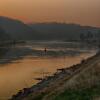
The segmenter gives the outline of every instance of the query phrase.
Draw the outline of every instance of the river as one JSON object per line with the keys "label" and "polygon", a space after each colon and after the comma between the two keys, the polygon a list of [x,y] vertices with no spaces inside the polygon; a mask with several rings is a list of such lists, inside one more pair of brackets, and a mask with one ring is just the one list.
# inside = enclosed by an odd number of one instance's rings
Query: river
{"label": "river", "polygon": [[28,42],[25,44],[20,44],[8,47],[1,47],[0,50],[0,100],[6,100],[12,96],[12,95],[17,93],[20,90],[24,88],[30,87],[38,82],[35,78],[41,78],[50,75],[52,75],[57,69],[62,68],[69,67],[74,64],[80,63],[81,60],[86,59],[89,57],[93,56],[97,51],[97,49],[90,46],[90,48],[88,45],[88,47],[83,44],[78,43],[62,42]]}

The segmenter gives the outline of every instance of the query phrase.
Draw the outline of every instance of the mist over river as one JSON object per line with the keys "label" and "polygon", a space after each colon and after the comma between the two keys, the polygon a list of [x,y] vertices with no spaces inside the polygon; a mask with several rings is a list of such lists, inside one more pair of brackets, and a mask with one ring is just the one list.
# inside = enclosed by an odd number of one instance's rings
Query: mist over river
{"label": "mist over river", "polygon": [[81,60],[86,59],[89,57],[93,56],[97,52],[97,48],[94,48],[90,46],[86,46],[86,45],[80,43],[64,42],[55,42],[57,41],[49,42],[32,42],[32,41],[24,44],[20,44],[14,45],[7,47],[0,47],[0,100],[5,100],[9,98],[14,94],[16,94],[19,90],[32,86],[32,85],[37,83],[38,81],[35,80],[35,78],[44,77],[50,75],[52,75],[58,68],[62,68],[69,67],[72,65],[79,63],[80,63]]}

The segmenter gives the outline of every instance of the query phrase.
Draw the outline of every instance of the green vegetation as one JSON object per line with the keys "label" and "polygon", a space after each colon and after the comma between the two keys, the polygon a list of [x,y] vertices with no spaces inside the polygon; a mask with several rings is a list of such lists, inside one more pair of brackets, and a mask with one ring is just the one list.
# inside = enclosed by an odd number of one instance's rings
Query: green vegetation
{"label": "green vegetation", "polygon": [[[72,89],[66,90],[62,93],[56,96],[55,97],[53,100],[94,100],[94,98],[100,97],[100,86],[95,86],[91,88],[88,88],[80,89],[76,90]],[[42,94],[37,97],[33,99],[35,100],[43,100],[44,96],[48,95],[46,94]],[[33,97],[33,95],[31,95],[29,96],[30,100],[34,100],[32,99]]]}
{"label": "green vegetation", "polygon": [[100,86],[96,87],[98,86],[90,88],[85,89],[75,90],[67,90],[57,96],[56,96],[54,100],[93,100],[93,98],[98,97],[100,96]]}
{"label": "green vegetation", "polygon": [[44,96],[44,94],[42,94],[40,95],[33,100],[42,100]]}
{"label": "green vegetation", "polygon": [[[46,94],[44,93],[39,94],[36,98],[35,96],[34,100],[42,100],[43,98]],[[28,100],[33,100],[33,94],[30,94],[28,98],[30,99]]]}

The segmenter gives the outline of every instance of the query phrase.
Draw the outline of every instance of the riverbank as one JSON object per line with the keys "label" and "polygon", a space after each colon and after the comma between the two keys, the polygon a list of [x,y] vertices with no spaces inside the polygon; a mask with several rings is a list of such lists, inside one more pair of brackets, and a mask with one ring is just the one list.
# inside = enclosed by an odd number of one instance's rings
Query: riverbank
{"label": "riverbank", "polygon": [[[80,88],[87,86],[87,87],[90,86],[94,85],[96,83],[91,84],[91,81],[92,81],[94,81],[94,80],[89,81],[90,80],[86,80],[90,82],[87,83],[89,84],[84,84],[81,82],[77,83],[77,81],[80,81],[75,78],[75,77],[79,77],[82,72],[83,74],[81,75],[86,75],[84,71],[89,71],[88,69],[94,68],[96,64],[98,64],[100,62],[99,58],[100,60],[100,53],[96,54],[96,55],[92,57],[87,59],[88,60],[82,60],[82,62],[80,64],[74,65],[69,68],[65,68],[59,69],[58,70],[54,75],[46,77],[46,78],[41,81],[37,84],[33,86],[30,88],[24,88],[23,90],[19,91],[19,93],[18,94],[13,96],[12,99],[13,100],[43,100],[41,99],[48,100],[53,100],[53,96],[54,97],[69,88],[74,89],[75,87]],[[81,80],[82,81],[82,77]],[[89,79],[91,78],[87,78]]]}

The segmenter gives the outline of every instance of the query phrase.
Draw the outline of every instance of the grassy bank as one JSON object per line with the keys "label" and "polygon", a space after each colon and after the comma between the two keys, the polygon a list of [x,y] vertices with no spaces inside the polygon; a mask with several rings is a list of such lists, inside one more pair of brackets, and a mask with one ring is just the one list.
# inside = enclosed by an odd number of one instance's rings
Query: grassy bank
{"label": "grassy bank", "polygon": [[54,100],[93,100],[98,97],[100,96],[100,86],[96,87],[98,86],[94,87],[96,86],[93,87],[84,89],[76,90],[66,90],[62,93],[56,96]]}
{"label": "grassy bank", "polygon": [[[21,93],[16,95],[18,99],[12,98],[14,99],[11,100],[19,100],[19,99],[24,100],[100,100],[100,99],[94,99],[96,98],[100,98],[100,53],[99,53],[94,56],[88,59],[80,64],[74,66],[69,69],[65,69],[63,73],[63,71],[57,75],[53,77],[50,79],[44,81],[40,84],[36,85],[38,87],[28,89],[29,91],[30,92],[26,94],[27,91]],[[70,74],[67,73],[70,71]],[[45,82],[45,87],[44,85]]]}
{"label": "grassy bank", "polygon": [[[94,86],[90,88],[76,89],[78,90],[72,89],[68,89],[63,92],[60,94],[55,96],[52,100],[95,100],[95,98],[100,98],[100,86]],[[46,94],[42,94],[40,95],[33,100],[43,100],[43,98],[44,98]],[[32,97],[31,94],[29,99],[32,100]]]}

